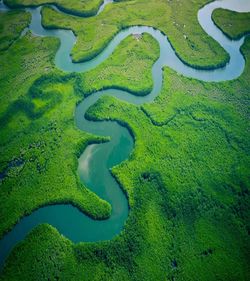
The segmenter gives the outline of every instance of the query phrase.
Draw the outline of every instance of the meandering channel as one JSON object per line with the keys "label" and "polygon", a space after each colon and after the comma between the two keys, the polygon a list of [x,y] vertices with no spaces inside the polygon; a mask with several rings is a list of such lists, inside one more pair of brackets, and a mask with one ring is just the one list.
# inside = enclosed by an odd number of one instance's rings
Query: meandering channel
{"label": "meandering channel", "polygon": [[[37,225],[43,223],[48,223],[57,228],[59,232],[74,242],[89,241],[99,241],[112,239],[116,235],[120,233],[123,228],[129,212],[128,201],[117,182],[110,173],[111,168],[128,158],[134,147],[134,141],[127,129],[116,122],[107,121],[97,122],[92,122],[85,119],[85,114],[89,107],[97,101],[102,95],[110,95],[137,105],[152,101],[160,92],[162,85],[162,67],[167,66],[184,75],[206,81],[223,81],[238,78],[244,69],[245,62],[240,50],[245,38],[235,41],[230,40],[216,27],[211,19],[211,15],[214,9],[221,7],[240,12],[250,11],[250,2],[246,0],[216,1],[206,5],[198,13],[198,20],[204,31],[216,40],[230,55],[230,62],[223,68],[212,70],[198,70],[188,66],[179,59],[166,36],[154,28],[146,26],[136,26],[120,31],[103,51],[97,57],[90,61],[82,63],[72,63],[70,53],[76,39],[72,31],[66,30],[45,30],[41,24],[41,7],[25,9],[33,15],[29,28],[31,32],[39,36],[51,36],[59,38],[61,43],[55,57],[55,65],[64,71],[71,72],[85,72],[94,68],[108,58],[121,41],[131,34],[148,32],[160,43],[160,56],[153,66],[152,73],[154,85],[150,94],[143,97],[138,97],[124,91],[113,89],[95,92],[76,107],[75,117],[78,128],[86,132],[102,136],[110,136],[112,140],[106,143],[89,145],[80,157],[78,171],[83,184],[112,205],[112,213],[109,219],[101,221],[93,220],[71,205],[56,205],[41,207],[30,215],[23,218],[16,224],[10,232],[6,234],[0,242],[0,268],[13,247],[20,241]],[[113,0],[105,0],[98,13],[102,12],[105,6]],[[0,3],[0,11],[10,10],[4,4]]]}

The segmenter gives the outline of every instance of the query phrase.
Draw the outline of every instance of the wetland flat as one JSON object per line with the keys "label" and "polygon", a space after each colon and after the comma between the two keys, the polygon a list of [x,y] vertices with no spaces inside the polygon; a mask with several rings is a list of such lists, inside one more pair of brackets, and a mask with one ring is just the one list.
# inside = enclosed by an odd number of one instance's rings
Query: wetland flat
{"label": "wetland flat", "polygon": [[209,2],[196,0],[193,5],[184,1],[98,1],[54,1],[7,0],[0,4],[0,73],[1,97],[0,118],[1,122],[0,211],[0,248],[1,280],[240,280],[248,280],[249,242],[249,103],[249,61],[250,3],[246,0],[236,1],[230,0]]}

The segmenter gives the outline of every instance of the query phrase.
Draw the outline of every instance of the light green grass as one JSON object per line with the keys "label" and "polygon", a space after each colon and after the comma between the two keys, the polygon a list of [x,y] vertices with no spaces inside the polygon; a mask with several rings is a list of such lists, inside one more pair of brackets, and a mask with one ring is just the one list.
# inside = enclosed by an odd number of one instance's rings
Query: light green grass
{"label": "light green grass", "polygon": [[146,25],[155,27],[167,35],[170,41],[180,58],[188,64],[200,68],[211,68],[223,65],[229,60],[228,54],[224,51],[220,45],[205,33],[199,24],[197,18],[197,12],[208,1],[204,0],[196,0],[192,2],[192,6],[187,0],[176,1],[154,0],[139,0],[135,1],[128,1],[108,5],[104,11],[96,17],[86,19],[67,15],[63,15],[49,8],[44,8],[42,13],[43,17],[43,26],[53,28],[57,27],[61,28],[72,29],[77,36],[77,42],[72,51],[72,56],[74,61],[81,61],[88,60],[92,58],[102,51],[105,46],[109,43],[112,37],[122,29],[134,25]]}
{"label": "light green grass", "polygon": [[[8,170],[7,176],[1,183],[1,210],[2,218],[6,217],[1,224],[0,233],[4,232],[8,229],[22,216],[43,205],[54,203],[71,203],[77,206],[92,217],[101,218],[107,217],[110,213],[110,206],[81,185],[77,173],[77,158],[88,143],[102,140],[95,137],[91,137],[75,128],[74,121],[74,111],[76,104],[86,95],[93,91],[104,87],[119,86],[128,88],[131,92],[136,91],[147,92],[152,86],[151,69],[159,54],[159,48],[156,41],[150,36],[146,34],[138,41],[132,36],[123,41],[107,61],[100,65],[97,69],[83,75],[75,75],[61,76],[50,72],[54,70],[53,59],[58,43],[55,39],[35,38],[30,34],[15,43],[1,58],[2,74],[3,79],[1,83],[3,89],[0,121],[3,125],[1,129],[1,172],[6,171],[9,164],[14,159],[23,161],[22,167],[15,167]],[[136,73],[140,73],[141,80],[132,79]],[[98,84],[92,81],[93,76],[99,79]],[[7,201],[9,189],[13,189],[12,194]],[[39,78],[41,72],[48,74]],[[112,75],[107,73],[107,69],[112,70]],[[131,54],[130,59],[126,59],[129,52]],[[30,50],[37,49],[35,54]],[[14,63],[9,67],[10,60]],[[23,197],[28,200],[18,200]],[[137,56],[137,62],[133,61]]]}
{"label": "light green grass", "polygon": [[149,93],[153,87],[152,74],[152,67],[154,62],[158,59],[160,52],[158,43],[149,35],[145,33],[140,39],[137,39],[132,35],[125,39],[121,43],[110,57],[96,68],[82,75],[83,79],[82,87],[84,90],[85,94],[107,88],[117,88],[130,91],[137,95],[144,95]]}
{"label": "light green grass", "polygon": [[220,9],[216,9],[212,14],[212,18],[214,22],[229,38],[234,39],[238,39],[242,37],[242,36],[250,33],[250,13],[239,13],[227,10]]}
{"label": "light green grass", "polygon": [[[101,120],[108,119],[116,120],[129,127],[135,137],[135,148],[129,160],[115,167],[112,172],[129,196],[130,214],[123,232],[113,240],[99,243],[82,243],[74,245],[50,226],[42,225],[36,228],[12,252],[0,280],[28,280],[122,281],[183,280],[187,281],[200,280],[249,280],[249,239],[250,219],[249,204],[250,168],[249,111],[250,39],[247,39],[242,49],[246,62],[246,67],[242,76],[230,82],[209,83],[183,77],[168,68],[164,68],[164,81],[162,91],[153,103],[141,106],[135,106],[110,97],[102,97],[88,112],[88,118]],[[86,142],[95,138],[77,130],[74,126],[73,114],[75,105],[84,95],[103,87],[124,85],[132,91],[144,92],[152,83],[149,73],[158,51],[157,44],[147,35],[135,42],[132,36],[121,43],[110,58],[96,69],[84,74],[64,75],[53,71],[49,55],[57,45],[55,41],[33,38],[28,35],[21,44],[25,47],[29,43],[41,45],[46,49],[47,60],[39,61],[37,68],[46,66],[50,73],[34,82],[37,74],[20,81],[7,105],[18,105],[19,110],[8,120],[7,106],[1,109],[1,117],[5,118],[8,131],[1,127],[1,142],[4,135],[5,143],[1,152],[7,163],[22,149],[28,166],[12,172],[8,180],[19,184],[1,183],[0,198],[6,198],[5,206],[15,207],[18,198],[34,199],[33,205],[37,206],[39,198],[46,204],[45,192],[50,198],[55,198],[54,191],[58,192],[58,201],[74,192],[73,200],[76,200],[76,156]],[[4,96],[11,92],[11,83],[23,73],[19,60],[31,55],[29,48],[24,55],[16,42],[7,52],[16,59],[15,72],[8,85],[4,83]],[[100,215],[106,206],[91,194],[89,210],[91,215],[97,206]],[[141,63],[134,62],[133,68],[127,67],[133,63],[124,56],[129,49],[132,55],[142,53]],[[143,66],[141,83],[131,80],[137,72],[137,66]],[[1,218],[1,222],[6,220],[14,210],[8,209]],[[62,181],[72,188],[59,190],[58,186]],[[108,67],[115,72],[114,77],[105,72]],[[32,70],[32,64],[26,63],[26,68]],[[100,82],[92,79],[92,75],[100,78]],[[53,183],[53,191],[45,187]],[[57,162],[62,163],[59,175]],[[153,55],[147,56],[151,45]],[[43,195],[36,191],[42,187]],[[23,213],[17,210],[16,218]],[[66,177],[61,178],[63,170]]]}
{"label": "light green grass", "polygon": [[[70,280],[216,280],[248,280],[247,261],[249,249],[248,235],[249,223],[249,161],[249,143],[247,114],[245,107],[249,91],[248,80],[250,65],[249,61],[250,39],[244,46],[243,52],[247,58],[247,65],[243,76],[233,82],[215,83],[207,83],[183,77],[166,68],[164,72],[164,84],[161,94],[153,104],[141,107],[134,106],[110,97],[101,98],[88,112],[89,117],[96,119],[115,119],[128,125],[135,135],[135,149],[129,161],[124,162],[112,171],[128,194],[131,211],[124,230],[120,236],[109,242],[72,244],[60,235],[51,227],[44,225],[34,230],[12,254],[1,280],[43,280],[44,276],[49,279]],[[155,126],[151,120],[161,122],[167,120],[166,124]],[[236,89],[237,93],[227,92],[230,87]]]}
{"label": "light green grass", "polygon": [[103,2],[103,0],[69,0],[71,1],[63,0],[12,0],[5,0],[5,3],[11,7],[31,7],[46,4],[53,4],[57,6],[60,10],[77,15],[82,16],[91,16],[96,14],[100,6]]}
{"label": "light green grass", "polygon": [[7,13],[3,12],[0,12],[0,51],[5,50],[16,40],[17,40],[24,28],[28,26],[29,23],[31,18],[30,14],[25,12],[19,11],[12,11]]}
{"label": "light green grass", "polygon": [[[7,176],[1,182],[0,196],[1,200],[0,209],[1,219],[0,236],[15,224],[19,218],[31,212],[40,206],[53,203],[72,203],[90,215],[97,218],[107,217],[110,213],[110,207],[108,203],[103,201],[80,184],[77,174],[77,159],[84,148],[91,140],[100,141],[100,139],[94,138],[77,130],[74,125],[74,111],[76,103],[81,99],[76,89],[75,78],[70,76],[64,79],[53,75],[46,76],[53,68],[52,60],[58,45],[58,40],[45,38],[36,38],[28,34],[17,42],[6,52],[0,55],[1,72],[1,105],[0,109],[1,115],[1,159],[0,166],[1,172],[7,171]],[[9,163],[20,160],[23,164],[19,167],[7,168]],[[62,170],[67,170],[68,174],[62,173]],[[40,79],[41,73],[44,73],[44,77]],[[36,52],[32,52],[35,48]]]}

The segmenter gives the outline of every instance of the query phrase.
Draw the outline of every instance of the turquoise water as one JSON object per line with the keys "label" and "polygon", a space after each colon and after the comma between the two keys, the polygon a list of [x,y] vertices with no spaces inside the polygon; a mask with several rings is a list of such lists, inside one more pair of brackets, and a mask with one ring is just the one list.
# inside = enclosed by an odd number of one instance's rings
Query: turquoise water
{"label": "turquoise water", "polygon": [[[75,116],[76,123],[79,129],[96,135],[112,137],[109,142],[102,144],[93,144],[88,146],[79,159],[78,172],[82,183],[102,198],[110,203],[112,207],[112,213],[109,219],[101,221],[94,220],[83,214],[76,208],[70,205],[54,205],[39,208],[30,215],[21,219],[10,232],[6,234],[0,242],[0,265],[2,265],[13,247],[20,241],[36,226],[41,223],[48,223],[56,227],[59,232],[74,242],[108,240],[120,233],[123,228],[129,212],[128,202],[126,197],[118,184],[111,174],[110,169],[128,158],[134,147],[134,141],[127,129],[121,126],[116,122],[92,122],[85,119],[85,111],[103,95],[110,95],[137,105],[153,101],[160,91],[162,86],[162,67],[166,65],[186,76],[206,81],[221,81],[230,80],[238,77],[244,69],[245,61],[239,50],[244,41],[244,37],[236,41],[229,40],[211,21],[211,14],[214,9],[221,7],[241,12],[250,10],[250,1],[244,0],[233,1],[229,0],[212,2],[201,9],[198,14],[198,20],[203,29],[218,42],[230,54],[230,61],[224,68],[213,70],[198,70],[186,65],[179,59],[168,40],[167,36],[152,27],[142,26],[134,26],[119,32],[109,44],[97,57],[90,61],[82,63],[72,63],[70,55],[71,49],[77,40],[72,31],[64,30],[46,30],[41,25],[41,7],[25,9],[33,15],[29,28],[33,33],[39,36],[53,36],[60,39],[61,45],[55,57],[55,63],[58,68],[67,72],[84,72],[94,68],[108,58],[121,41],[131,34],[148,32],[160,43],[160,57],[154,65],[152,71],[154,86],[151,93],[144,97],[136,97],[127,92],[113,89],[94,93],[76,107]],[[97,13],[100,13],[111,0],[106,0]],[[0,2],[0,11],[9,9]]]}

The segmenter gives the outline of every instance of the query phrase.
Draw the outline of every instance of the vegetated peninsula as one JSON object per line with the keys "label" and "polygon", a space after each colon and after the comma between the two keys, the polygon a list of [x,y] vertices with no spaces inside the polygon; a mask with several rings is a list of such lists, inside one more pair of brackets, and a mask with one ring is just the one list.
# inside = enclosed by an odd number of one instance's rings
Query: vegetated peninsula
{"label": "vegetated peninsula", "polygon": [[[201,27],[196,14],[210,3],[204,0],[185,1],[145,0],[121,1],[7,0],[0,4],[0,245],[0,280],[78,280],[136,280],[156,281],[175,280],[249,280],[250,224],[249,176],[250,158],[249,114],[250,40],[250,12],[240,13],[220,8],[214,10],[210,21],[238,56],[238,63],[243,62],[242,73],[234,79],[222,79],[218,83],[208,78],[213,69],[221,68],[221,74],[231,62],[229,52]],[[157,39],[157,31],[167,36],[170,43],[167,54],[180,71],[175,70],[166,64],[163,55],[163,41]],[[182,70],[186,67],[197,71],[197,79],[186,76]],[[151,35],[140,30],[137,26],[155,27]],[[128,34],[119,42],[124,31]],[[242,45],[236,46],[243,36]]]}
{"label": "vegetated peninsula", "polygon": [[77,0],[73,0],[69,1],[65,0],[55,0],[57,1],[49,0],[6,0],[5,3],[9,6],[14,8],[23,7],[35,7],[39,5],[53,4],[54,5],[59,9],[64,12],[69,13],[80,16],[92,16],[96,14],[100,6],[103,2],[103,0],[85,0],[81,1]]}
{"label": "vegetated peninsula", "polygon": [[249,24],[250,20],[250,13],[239,13],[227,10],[221,9],[216,9],[213,14],[212,18],[217,26],[230,38],[234,40],[241,38],[242,36],[250,33],[250,28]]}

